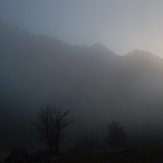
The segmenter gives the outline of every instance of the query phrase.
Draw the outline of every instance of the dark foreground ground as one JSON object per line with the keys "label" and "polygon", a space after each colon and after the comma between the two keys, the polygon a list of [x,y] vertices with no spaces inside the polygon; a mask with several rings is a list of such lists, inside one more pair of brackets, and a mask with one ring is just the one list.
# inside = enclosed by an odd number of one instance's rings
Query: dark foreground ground
{"label": "dark foreground ground", "polygon": [[[144,145],[144,146],[131,149],[115,150],[110,150],[106,149],[102,150],[97,150],[78,152],[72,153],[62,154],[59,159],[56,157],[52,159],[39,161],[35,161],[38,163],[40,162],[45,163],[90,163],[145,163],[163,163],[163,145],[161,144],[157,144],[151,143],[153,144]],[[32,163],[34,163],[33,160]]]}
{"label": "dark foreground ground", "polygon": [[132,149],[116,151],[117,150],[95,150],[90,152],[86,152],[75,154],[74,154],[67,156],[64,157],[63,162],[72,163],[145,163],[163,163],[163,145],[161,144],[152,144],[154,143],[147,145],[140,147],[139,147]]}

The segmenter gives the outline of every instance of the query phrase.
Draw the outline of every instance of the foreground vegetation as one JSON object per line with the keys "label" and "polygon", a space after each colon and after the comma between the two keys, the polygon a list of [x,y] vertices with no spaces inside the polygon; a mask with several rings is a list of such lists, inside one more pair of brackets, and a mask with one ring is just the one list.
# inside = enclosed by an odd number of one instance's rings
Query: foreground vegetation
{"label": "foreground vegetation", "polygon": [[108,130],[108,136],[106,140],[107,147],[101,146],[100,140],[90,133],[88,133],[84,136],[76,141],[73,147],[69,151],[60,153],[60,144],[64,139],[63,131],[66,127],[72,123],[72,120],[68,118],[69,111],[64,111],[60,108],[52,107],[48,104],[47,106],[38,112],[37,117],[37,122],[32,124],[35,125],[39,135],[39,140],[47,145],[48,149],[44,151],[40,150],[33,153],[29,153],[25,150],[19,149],[13,151],[4,161],[6,163],[19,163],[17,162],[26,163],[46,163],[50,162],[57,163],[105,163],[126,162],[124,163],[131,162],[146,162],[150,163],[163,162],[163,145],[160,143],[150,143],[142,146],[131,148],[126,143],[127,136],[127,132],[124,130],[124,126],[122,126],[117,122],[113,121],[107,126]]}
{"label": "foreground vegetation", "polygon": [[[58,156],[51,158],[46,158],[42,156],[45,155],[45,151],[39,151],[35,153],[29,154],[25,153],[23,150],[24,154],[22,157],[23,158],[24,156],[29,159],[21,160],[19,160],[19,162],[32,163],[36,162],[49,163],[51,162],[56,163],[145,163],[162,163],[163,161],[163,154],[162,156],[163,150],[163,144],[159,143],[150,143],[143,146],[135,147],[136,148],[112,149],[99,149],[80,151],[70,151],[65,153],[61,153],[59,157]],[[10,162],[16,163],[17,162],[13,161],[7,159],[3,162],[7,163]],[[34,161],[31,159],[33,155],[34,159],[34,155],[36,156]]]}

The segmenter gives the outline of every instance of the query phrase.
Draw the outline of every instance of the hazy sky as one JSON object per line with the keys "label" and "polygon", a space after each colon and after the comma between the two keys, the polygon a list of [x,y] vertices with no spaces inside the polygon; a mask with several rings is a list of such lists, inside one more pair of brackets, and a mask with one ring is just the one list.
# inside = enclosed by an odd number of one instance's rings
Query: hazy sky
{"label": "hazy sky", "polygon": [[149,51],[152,53],[163,57],[163,0],[0,0],[0,20],[4,20],[8,22],[12,22],[20,27],[29,31],[30,32],[40,34],[45,34],[56,38],[73,45],[78,44],[84,44],[89,45],[100,42],[107,46],[108,48],[121,55],[129,52],[135,49],[139,49]]}

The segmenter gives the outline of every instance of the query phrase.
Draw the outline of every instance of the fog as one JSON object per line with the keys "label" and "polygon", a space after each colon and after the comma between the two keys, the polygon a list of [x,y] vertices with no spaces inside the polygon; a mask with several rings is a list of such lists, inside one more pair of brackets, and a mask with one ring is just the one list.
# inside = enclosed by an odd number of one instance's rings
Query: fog
{"label": "fog", "polygon": [[162,118],[163,112],[163,104],[162,100],[163,94],[163,60],[160,58],[148,52],[139,50],[135,50],[123,56],[119,56],[100,43],[95,44],[91,46],[73,46],[51,37],[33,34],[12,25],[1,23],[0,28],[0,108],[0,127],[1,131],[0,138],[0,151],[11,151],[18,148],[24,148],[30,151],[42,148],[42,144],[37,142],[37,135],[34,131],[35,129],[31,122],[36,120],[36,114],[40,107],[44,107],[49,103],[60,107],[64,110],[70,109],[70,117],[74,119],[74,124],[67,128],[66,132],[68,136],[63,143],[63,146],[70,146],[78,139],[87,132],[90,132],[97,137],[104,143],[107,136],[107,126],[112,120],[119,121],[125,128],[128,134],[128,144],[145,143],[152,141],[162,141],[163,122]]}

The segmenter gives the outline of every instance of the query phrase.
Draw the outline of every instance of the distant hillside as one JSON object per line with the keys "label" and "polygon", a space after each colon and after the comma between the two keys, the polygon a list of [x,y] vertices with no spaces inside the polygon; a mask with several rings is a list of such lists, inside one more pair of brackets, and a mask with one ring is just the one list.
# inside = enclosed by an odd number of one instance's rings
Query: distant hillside
{"label": "distant hillside", "polygon": [[[162,124],[163,104],[162,100],[163,94],[163,60],[147,52],[136,50],[122,57],[116,54],[99,43],[90,46],[72,46],[59,40],[45,36],[31,34],[16,27],[8,26],[0,24],[0,96],[1,100],[0,105],[1,109],[0,112],[1,138],[2,142],[9,141],[9,144],[17,144],[15,137],[24,137],[28,136],[26,127],[30,130],[29,124],[31,119],[35,117],[35,113],[38,107],[45,105],[47,102],[62,106],[64,108],[69,108],[76,120],[75,130],[77,134],[87,130],[98,128],[97,133],[102,132],[111,120],[117,120],[123,123],[129,131],[138,130],[144,131],[146,134],[151,131],[158,136],[156,133],[157,128],[162,128]],[[14,137],[10,134],[17,128],[16,134]],[[19,115],[20,119],[15,115]],[[22,130],[25,134],[22,135]]]}

